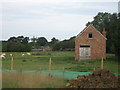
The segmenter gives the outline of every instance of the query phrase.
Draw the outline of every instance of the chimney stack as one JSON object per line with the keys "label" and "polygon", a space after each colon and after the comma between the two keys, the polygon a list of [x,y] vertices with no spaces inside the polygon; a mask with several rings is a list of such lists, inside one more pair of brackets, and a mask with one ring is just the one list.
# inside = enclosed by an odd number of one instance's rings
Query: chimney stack
{"label": "chimney stack", "polygon": [[106,36],[106,31],[104,27],[102,33],[105,38]]}

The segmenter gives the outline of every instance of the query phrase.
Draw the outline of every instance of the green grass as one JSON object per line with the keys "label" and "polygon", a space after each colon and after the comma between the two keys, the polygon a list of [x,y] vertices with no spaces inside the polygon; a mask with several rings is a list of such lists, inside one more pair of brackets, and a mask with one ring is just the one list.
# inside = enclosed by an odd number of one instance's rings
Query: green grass
{"label": "green grass", "polygon": [[[49,68],[49,60],[51,56],[52,59],[52,69],[57,70],[62,70],[63,66],[65,69],[65,70],[74,71],[93,71],[94,69],[98,69],[100,68],[101,60],[89,60],[75,61],[74,56],[74,52],[69,52],[66,51],[62,52],[32,52],[32,55],[28,56],[29,55],[25,55],[23,58],[21,54],[27,52],[13,52],[12,53],[14,57],[14,70],[40,70],[38,69],[44,70],[48,70]],[[107,54],[107,58],[104,62],[104,68],[108,69],[113,72],[118,73],[118,63],[114,54]],[[6,69],[10,69],[11,62],[11,58],[9,54],[12,52],[7,52],[6,54],[7,54],[6,58],[2,60],[2,67]]]}
{"label": "green grass", "polygon": [[[72,71],[84,72],[91,71],[91,72],[95,69],[100,69],[101,61],[102,60],[89,60],[75,61],[74,56],[74,52],[69,52],[66,51],[62,52],[32,52],[30,56],[26,55],[23,58],[21,54],[24,53],[24,54],[27,52],[13,52],[12,53],[14,57],[14,70],[48,70],[49,68],[49,60],[51,56],[52,62],[52,69],[55,70],[62,70],[64,66],[65,70]],[[48,78],[48,76],[35,75],[29,74],[22,75],[21,73],[3,73],[3,81],[2,79],[3,84],[3,88],[32,88],[48,88],[63,87],[66,83],[66,81],[62,80],[63,79],[53,78]],[[111,72],[118,73],[118,63],[116,58],[114,54],[107,54],[107,58],[104,62],[104,67],[105,69],[109,69]],[[10,53],[12,52],[8,52],[6,54],[6,58],[2,60],[2,68],[6,69],[10,69],[11,61]]]}

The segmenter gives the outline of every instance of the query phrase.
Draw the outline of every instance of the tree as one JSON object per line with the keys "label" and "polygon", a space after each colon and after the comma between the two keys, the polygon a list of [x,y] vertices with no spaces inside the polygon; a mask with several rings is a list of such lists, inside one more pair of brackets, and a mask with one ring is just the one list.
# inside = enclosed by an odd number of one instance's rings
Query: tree
{"label": "tree", "polygon": [[24,43],[28,43],[29,39],[29,37],[19,36],[17,37],[10,37],[8,40],[8,42],[15,42]]}
{"label": "tree", "polygon": [[27,44],[29,41],[29,37],[25,37],[24,39],[23,37],[22,43]]}
{"label": "tree", "polygon": [[17,42],[23,43],[24,36],[23,38],[23,36],[19,36],[17,37],[16,38]]}
{"label": "tree", "polygon": [[7,42],[7,51],[10,52],[27,52],[31,51],[31,48],[29,44],[25,44],[17,42]]}
{"label": "tree", "polygon": [[50,44],[48,45],[52,46],[60,41],[54,37],[50,40],[52,41],[48,43]]}
{"label": "tree", "polygon": [[53,45],[53,50],[74,50],[75,44],[75,36],[73,37],[69,38],[71,39],[65,40],[64,40]]}
{"label": "tree", "polygon": [[103,13],[101,12],[99,13],[95,16],[93,21],[92,22],[88,22],[86,25],[88,26],[89,24],[93,24],[93,26],[94,26],[101,32],[102,32],[102,28],[105,28],[107,32],[107,36],[106,34],[107,40],[107,53],[114,53],[118,56],[120,55],[118,55],[120,50],[119,46],[120,48],[119,44],[120,45],[119,41],[120,42],[119,40],[120,36],[119,37],[120,29],[120,14],[114,13],[113,14],[107,13]]}
{"label": "tree", "polygon": [[109,25],[110,19],[111,14],[106,12],[107,13],[100,12],[93,18],[95,19],[91,22],[89,22],[86,24],[88,27],[89,24],[93,24],[95,28],[97,28],[101,33],[103,28],[103,27],[107,27]]}
{"label": "tree", "polygon": [[38,45],[36,46],[43,46],[47,45],[48,42],[46,38],[44,37],[39,37],[37,40],[36,44]]}
{"label": "tree", "polygon": [[32,45],[33,46],[35,47],[36,46],[37,38],[36,39],[33,35],[33,38],[31,38],[32,43],[31,41]]}
{"label": "tree", "polygon": [[[117,31],[116,32],[114,46],[115,44],[115,49],[116,53],[115,51],[116,55],[117,57],[118,55],[118,60],[120,57],[120,34],[119,36],[120,32],[120,13],[118,13],[117,18],[117,23],[116,21],[117,25]],[[120,60],[119,60],[119,61],[120,61]]]}
{"label": "tree", "polygon": [[10,37],[8,40],[8,42],[17,42],[17,38],[15,37]]}
{"label": "tree", "polygon": [[52,50],[55,51],[59,51],[61,48],[61,42],[57,42],[59,43],[55,43],[52,47]]}
{"label": "tree", "polygon": [[7,52],[7,41],[2,41],[0,44],[1,44],[2,50],[3,52]]}
{"label": "tree", "polygon": [[29,37],[19,36],[17,37],[11,37],[7,40],[9,41],[2,41],[2,47],[3,45],[2,51],[13,52],[24,52],[31,51],[31,47],[29,43]]}

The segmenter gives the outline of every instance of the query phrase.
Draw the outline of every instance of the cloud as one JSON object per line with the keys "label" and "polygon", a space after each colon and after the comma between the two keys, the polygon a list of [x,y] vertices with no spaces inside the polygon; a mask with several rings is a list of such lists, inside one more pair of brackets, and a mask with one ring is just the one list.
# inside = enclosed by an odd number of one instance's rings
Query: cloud
{"label": "cloud", "polygon": [[[3,23],[4,27],[3,25],[3,36],[10,35],[22,35],[20,34],[24,35],[37,36],[45,36],[50,39],[51,37],[52,39],[52,36],[58,37],[60,39],[69,38],[70,36],[77,35],[77,33],[79,33],[85,26],[86,22],[87,24],[88,19],[89,21],[93,19],[92,18],[93,16],[82,15],[68,14],[59,14],[61,15],[51,16],[50,16],[44,19],[18,19],[15,21],[11,21],[7,22],[9,21]],[[3,38],[5,38],[4,36]]]}
{"label": "cloud", "polygon": [[[3,6],[3,18],[4,16],[9,17],[9,16],[11,17],[15,17],[12,19],[20,18],[18,19],[25,18],[42,18],[46,17],[50,15],[54,15],[63,13],[64,14],[77,14],[82,15],[91,14],[89,15],[93,14],[92,15],[99,11],[99,10],[102,11],[106,11],[106,12],[111,10],[111,12],[116,10],[117,13],[117,6],[116,4],[110,3],[109,4],[105,3],[106,4],[102,3],[87,3],[73,2],[75,3],[70,2],[69,3],[65,4],[67,3],[60,3],[57,5],[50,4],[32,3],[33,4],[27,3],[4,3]],[[112,5],[112,7],[113,7],[115,8],[110,9]],[[115,6],[115,4],[116,5],[116,9]],[[107,6],[105,5],[107,4]]]}
{"label": "cloud", "polygon": [[[84,29],[85,25],[88,21],[92,21],[94,16],[100,11],[112,12],[115,11],[115,8],[111,8],[111,7],[115,7],[116,3],[111,2],[111,3],[103,3],[93,2],[95,3],[87,2],[83,2],[76,0],[40,0],[36,1],[34,0],[30,0],[29,2],[25,0],[26,1],[21,0],[17,1],[9,1],[5,0],[2,4],[2,12],[0,13],[2,16],[2,23],[3,29],[2,27],[3,33],[3,39],[7,39],[11,36],[21,35],[33,37],[31,36],[44,36],[48,39],[52,38],[54,36],[59,39],[61,40],[66,38],[70,38],[72,36],[77,35],[80,31]],[[1,26],[1,22],[0,24]]]}

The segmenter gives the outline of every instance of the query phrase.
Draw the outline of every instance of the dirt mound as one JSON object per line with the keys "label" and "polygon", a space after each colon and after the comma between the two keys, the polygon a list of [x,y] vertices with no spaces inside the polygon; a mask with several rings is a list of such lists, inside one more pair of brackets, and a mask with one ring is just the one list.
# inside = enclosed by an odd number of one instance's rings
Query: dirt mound
{"label": "dirt mound", "polygon": [[88,76],[82,76],[78,75],[77,80],[71,80],[69,84],[66,85],[66,87],[75,88],[120,88],[120,87],[119,83],[120,85],[119,79],[120,81],[120,76],[119,78],[113,74],[113,73],[108,70],[96,70],[98,71],[94,71],[93,74],[92,74]]}

